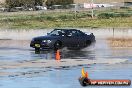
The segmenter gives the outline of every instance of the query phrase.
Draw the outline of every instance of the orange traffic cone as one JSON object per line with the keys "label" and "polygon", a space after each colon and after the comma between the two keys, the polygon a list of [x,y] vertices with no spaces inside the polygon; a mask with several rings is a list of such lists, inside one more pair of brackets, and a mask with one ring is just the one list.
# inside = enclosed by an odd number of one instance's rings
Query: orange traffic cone
{"label": "orange traffic cone", "polygon": [[85,73],[84,68],[82,68],[82,77],[88,78],[88,72]]}
{"label": "orange traffic cone", "polygon": [[60,60],[61,59],[60,56],[60,52],[61,51],[57,50],[56,55],[56,60]]}
{"label": "orange traffic cone", "polygon": [[86,72],[85,75],[86,78],[88,78],[88,72]]}

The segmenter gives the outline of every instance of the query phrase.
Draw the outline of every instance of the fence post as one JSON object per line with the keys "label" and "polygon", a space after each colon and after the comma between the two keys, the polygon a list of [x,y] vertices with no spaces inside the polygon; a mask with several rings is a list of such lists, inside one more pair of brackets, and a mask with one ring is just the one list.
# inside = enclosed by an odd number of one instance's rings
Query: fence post
{"label": "fence post", "polygon": [[113,27],[113,38],[114,36],[115,29]]}

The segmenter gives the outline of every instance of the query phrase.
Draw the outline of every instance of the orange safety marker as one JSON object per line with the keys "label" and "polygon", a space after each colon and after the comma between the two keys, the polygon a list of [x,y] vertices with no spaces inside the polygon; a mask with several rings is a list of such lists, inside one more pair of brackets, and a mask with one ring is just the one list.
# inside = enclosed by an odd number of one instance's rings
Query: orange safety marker
{"label": "orange safety marker", "polygon": [[58,49],[56,53],[56,58],[54,59],[58,60],[62,59],[60,57],[60,51]]}
{"label": "orange safety marker", "polygon": [[82,72],[82,77],[84,77],[88,78],[88,72],[85,73],[84,68],[82,68],[81,74]]}
{"label": "orange safety marker", "polygon": [[86,78],[88,78],[88,72],[86,72],[85,75]]}

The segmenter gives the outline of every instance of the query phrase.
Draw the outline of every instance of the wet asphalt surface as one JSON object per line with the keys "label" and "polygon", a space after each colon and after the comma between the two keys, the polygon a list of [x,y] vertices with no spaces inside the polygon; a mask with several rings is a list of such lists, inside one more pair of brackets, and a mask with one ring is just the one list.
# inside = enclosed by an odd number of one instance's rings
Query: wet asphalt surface
{"label": "wet asphalt surface", "polygon": [[[34,49],[29,47],[30,43],[30,40],[24,40],[26,41],[22,40],[0,40],[1,44],[0,45],[0,60],[15,60],[13,61],[17,60],[21,61],[22,60],[27,60],[44,59],[55,59],[55,51],[51,50],[44,50],[39,53],[41,54],[35,54]],[[66,48],[64,48],[60,50],[61,52],[61,59],[95,59],[99,57],[111,57],[110,53],[109,52],[108,47],[105,40],[97,40],[97,42],[95,45],[91,45],[91,46],[81,50],[69,50]],[[102,44],[99,44],[97,43],[101,43]]]}
{"label": "wet asphalt surface", "polygon": [[[61,55],[61,59],[89,59],[106,58],[106,59],[108,58],[112,59],[113,58],[122,58],[131,60],[132,55],[131,52],[132,54],[132,49],[130,48],[114,48],[110,47],[110,46],[107,40],[105,39],[97,39],[96,44],[92,45],[89,47],[85,48],[81,50],[69,50],[66,48],[64,48],[60,50]],[[35,54],[35,52],[33,48],[30,48],[30,40],[0,40],[1,44],[0,45],[0,60],[10,60],[14,61],[19,60],[17,61],[27,60],[44,59],[55,59],[55,51],[51,50],[44,50],[39,53],[41,54]]]}
{"label": "wet asphalt surface", "polygon": [[[20,76],[13,76],[3,77],[5,76],[0,77],[0,88],[54,88],[56,85],[56,88],[82,88],[79,83],[78,81],[78,77],[81,76],[81,68],[84,67],[89,72],[90,78],[97,79],[123,79],[128,79],[132,80],[132,70],[131,72],[132,66],[132,48],[114,48],[110,47],[110,46],[106,40],[107,39],[97,39],[97,40],[96,44],[92,46],[79,51],[74,51],[68,50],[65,48],[61,50],[61,59],[94,59],[101,58],[110,59],[119,58],[124,59],[128,59],[128,61],[126,62],[113,65],[103,64],[85,65],[65,68],[61,69],[53,68],[39,68],[19,69],[8,69],[5,71],[16,72],[22,72],[24,73]],[[40,59],[55,59],[55,52],[53,51],[43,51],[39,54],[35,54],[34,49],[30,48],[29,46],[30,40],[0,40],[1,44],[0,45],[0,60],[15,61],[35,60]],[[33,73],[35,74],[29,75],[31,76],[24,74],[27,72]],[[99,88],[107,88],[105,87],[96,87]],[[43,69],[47,69],[45,71],[41,70]],[[127,88],[131,88],[131,86],[128,86]],[[112,88],[118,88],[116,87],[109,87]],[[127,87],[119,87],[121,88],[125,88]]]}

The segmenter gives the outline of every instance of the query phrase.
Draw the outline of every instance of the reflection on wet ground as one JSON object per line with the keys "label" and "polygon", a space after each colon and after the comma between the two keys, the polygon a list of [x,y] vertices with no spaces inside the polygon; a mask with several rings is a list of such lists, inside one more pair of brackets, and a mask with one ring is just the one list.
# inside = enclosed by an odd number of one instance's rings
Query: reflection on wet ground
{"label": "reflection on wet ground", "polygon": [[[51,67],[33,68],[32,67],[28,68],[10,69],[1,69],[0,75],[2,74],[3,76],[0,76],[0,84],[0,88],[54,88],[56,85],[56,88],[82,88],[79,83],[78,81],[78,77],[81,76],[81,68],[84,67],[88,71],[90,78],[95,79],[131,79],[132,81],[132,70],[131,72],[132,66],[132,48],[111,48],[108,43],[105,39],[97,39],[97,41],[94,48],[94,46],[93,46],[86,48],[80,51],[72,51],[68,50],[65,48],[61,50],[61,58],[64,59],[84,59],[95,60],[99,58],[108,59],[113,59],[117,58],[124,59],[128,59],[128,61],[126,62],[116,64],[112,65],[108,64],[91,64],[85,65],[71,66],[73,67],[68,66],[54,67],[56,68]],[[55,59],[55,52],[53,51],[43,51],[39,54],[35,54],[33,49],[29,47],[29,45],[30,41],[26,40],[0,40],[0,61],[16,61],[20,62],[27,61],[25,62],[31,61],[35,64],[34,60],[50,60]],[[13,73],[12,75],[4,76],[4,75],[11,74],[9,73]],[[109,87],[112,88],[118,88],[116,87]],[[97,88],[101,88],[103,87],[99,87]],[[127,87],[123,87],[121,88],[125,88]],[[45,63],[40,63],[43,64]]]}
{"label": "reflection on wet ground", "polygon": [[[26,40],[25,41],[23,40],[0,40],[1,44],[0,42],[0,60],[27,60],[42,59],[54,59],[55,57],[55,52],[53,51],[43,51],[39,54],[35,54],[34,51],[34,49],[30,48],[29,45],[30,41]],[[98,41],[101,43],[102,43],[100,47],[99,45],[92,46],[88,48],[86,48],[80,51],[78,50],[79,51],[74,51],[68,50],[65,48],[61,50],[61,58],[64,59],[70,58],[71,59],[81,59],[79,58],[86,59],[94,59],[99,55],[105,50],[106,52],[107,47],[104,42],[104,40],[100,41],[102,42]],[[100,51],[101,49],[101,53]]]}
{"label": "reflection on wet ground", "polygon": [[[111,48],[108,43],[105,39],[97,39],[97,40],[96,44],[90,47],[84,49],[80,51],[79,50],[77,51],[73,50],[72,52],[72,50],[68,50],[65,48],[61,50],[61,58],[64,59],[88,59],[105,58],[124,58],[124,57],[128,59],[130,59],[132,55],[131,52],[132,54],[132,49],[124,48]],[[34,49],[30,48],[29,45],[30,41],[26,40],[25,41],[23,40],[0,40],[1,44],[0,42],[0,60],[15,60],[13,61],[17,60],[21,61],[22,60],[27,60],[44,59],[55,59],[55,52],[53,51],[43,51],[39,54],[35,54],[34,51]]]}
{"label": "reflection on wet ground", "polygon": [[[0,60],[24,60],[25,58],[25,60],[29,59],[27,60],[38,59],[54,59],[55,55],[54,57],[55,52],[53,51],[43,51],[39,54],[35,54],[34,51],[34,49],[31,49],[29,46],[29,41],[27,44],[27,40],[25,44],[25,42],[17,41],[13,41],[9,40],[11,41],[1,41],[2,43],[0,45]],[[68,58],[73,57],[74,59],[74,56],[80,54],[78,55],[86,57],[84,56],[86,56],[85,52],[83,53],[82,53],[79,51],[77,52],[78,54],[74,53],[76,54],[73,53],[76,51],[68,51],[68,52],[64,50],[65,51],[61,53],[62,58]]]}

